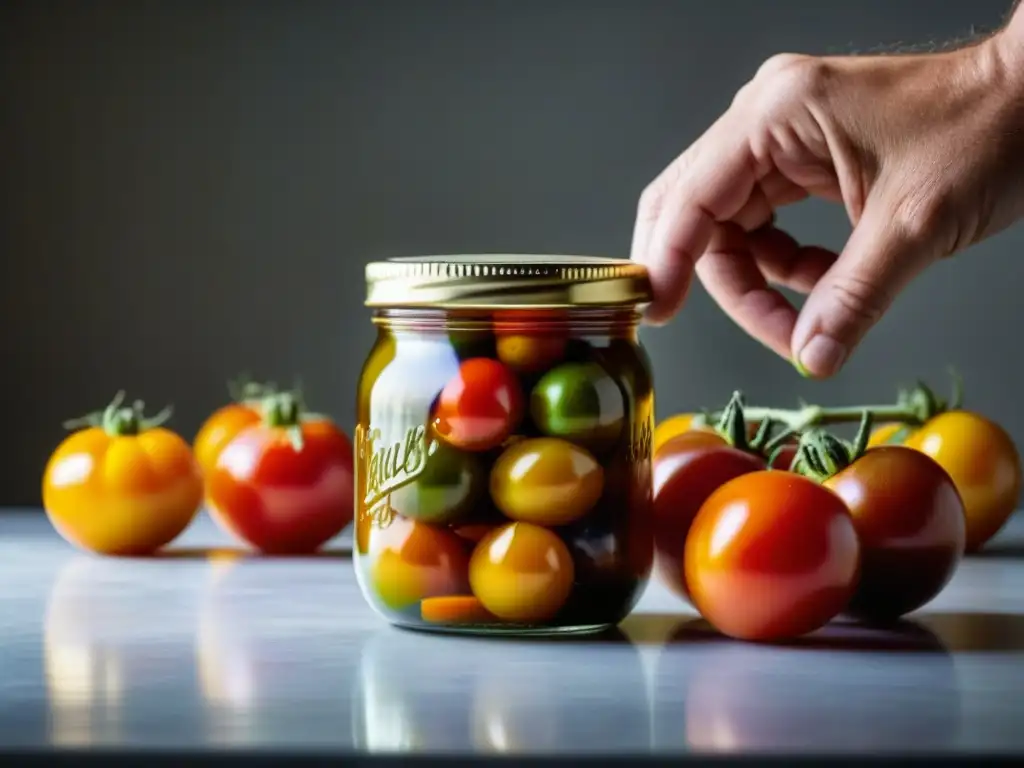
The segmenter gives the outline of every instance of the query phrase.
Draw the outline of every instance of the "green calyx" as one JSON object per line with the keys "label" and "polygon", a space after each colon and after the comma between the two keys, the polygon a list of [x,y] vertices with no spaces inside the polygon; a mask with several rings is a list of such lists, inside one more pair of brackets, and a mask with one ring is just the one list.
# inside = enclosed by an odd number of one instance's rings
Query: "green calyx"
{"label": "green calyx", "polygon": [[267,395],[261,400],[261,409],[264,423],[271,428],[284,430],[296,451],[301,451],[303,447],[302,421],[306,415],[303,399],[300,392],[283,391]]}
{"label": "green calyx", "polygon": [[173,408],[169,405],[153,416],[145,417],[145,403],[141,400],[136,400],[130,405],[124,405],[125,395],[124,391],[119,391],[104,410],[91,413],[81,417],[64,422],[63,426],[67,429],[72,430],[90,427],[100,427],[110,436],[128,436],[137,435],[150,429],[161,426],[169,420],[173,413]]}
{"label": "green calyx", "polygon": [[839,473],[859,459],[866,451],[873,420],[871,412],[864,410],[857,433],[852,443],[842,440],[821,427],[812,428],[805,432],[800,439],[795,459],[789,470],[820,483]]}
{"label": "green calyx", "polygon": [[[773,437],[774,429],[779,425],[778,421],[768,418],[761,421],[757,431],[752,438],[748,437],[747,423],[748,418],[745,412],[745,398],[741,391],[736,390],[723,410],[719,415],[714,429],[730,446],[746,452],[766,457],[773,455],[793,434],[791,430],[787,430]],[[710,414],[702,414],[699,420],[695,419],[696,423],[708,424]]]}
{"label": "green calyx", "polygon": [[276,384],[272,382],[259,382],[254,380],[247,374],[243,374],[236,379],[228,382],[227,387],[232,402],[239,403],[249,403],[258,402],[273,394],[278,390]]}

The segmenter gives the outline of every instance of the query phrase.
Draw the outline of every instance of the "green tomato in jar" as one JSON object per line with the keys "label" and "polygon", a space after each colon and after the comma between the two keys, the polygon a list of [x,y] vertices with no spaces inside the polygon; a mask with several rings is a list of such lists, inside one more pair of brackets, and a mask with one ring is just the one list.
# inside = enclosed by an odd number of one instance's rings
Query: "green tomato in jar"
{"label": "green tomato in jar", "polygon": [[472,511],[477,500],[486,489],[487,477],[486,469],[478,457],[470,453],[460,451],[443,443],[438,442],[434,451],[428,458],[423,469],[412,482],[392,492],[390,502],[393,509],[404,517],[421,522],[437,525],[443,525],[462,521]]}
{"label": "green tomato in jar", "polygon": [[599,451],[615,442],[622,434],[626,421],[626,402],[622,389],[601,365],[593,362],[574,362],[561,365],[551,370],[542,377],[532,390],[530,408],[533,421],[539,430],[549,436],[562,438]]}

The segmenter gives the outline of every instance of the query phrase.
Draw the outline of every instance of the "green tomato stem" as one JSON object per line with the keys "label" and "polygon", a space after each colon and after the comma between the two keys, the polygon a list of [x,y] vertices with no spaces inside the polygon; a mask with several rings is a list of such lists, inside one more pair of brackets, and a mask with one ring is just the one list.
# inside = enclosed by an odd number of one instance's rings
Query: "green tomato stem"
{"label": "green tomato stem", "polygon": [[796,409],[763,408],[751,407],[745,409],[744,414],[747,421],[773,420],[784,425],[793,432],[802,432],[814,426],[860,422],[867,410],[874,423],[886,422],[919,423],[921,414],[906,405],[884,405],[840,407],[828,408],[812,405]]}
{"label": "green tomato stem", "polygon": [[123,406],[125,393],[120,390],[104,410],[94,412],[82,417],[66,421],[63,426],[67,429],[72,430],[87,427],[101,427],[110,436],[133,436],[162,425],[173,416],[173,407],[169,405],[150,418],[145,416],[145,403],[140,400],[134,401],[131,406]]}

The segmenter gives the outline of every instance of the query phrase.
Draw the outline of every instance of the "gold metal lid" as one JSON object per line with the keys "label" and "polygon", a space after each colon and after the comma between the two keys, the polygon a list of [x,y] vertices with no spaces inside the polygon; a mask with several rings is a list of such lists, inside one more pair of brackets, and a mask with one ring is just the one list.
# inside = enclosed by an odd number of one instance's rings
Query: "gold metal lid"
{"label": "gold metal lid", "polygon": [[466,255],[403,257],[368,264],[366,268],[367,296],[365,304],[370,307],[430,307],[443,309],[540,308],[598,307],[647,304],[652,297],[648,274],[645,266],[626,259],[563,255],[476,254]]}

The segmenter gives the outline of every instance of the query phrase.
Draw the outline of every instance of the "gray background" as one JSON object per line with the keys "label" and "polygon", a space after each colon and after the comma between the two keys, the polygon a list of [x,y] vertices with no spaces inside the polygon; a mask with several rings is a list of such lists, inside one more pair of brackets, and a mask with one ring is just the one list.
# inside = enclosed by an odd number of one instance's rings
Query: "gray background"
{"label": "gray background", "polygon": [[[776,52],[836,53],[950,39],[1000,22],[1011,0],[728,1],[530,0],[327,2],[34,2],[0,5],[0,330],[3,420],[0,504],[38,504],[42,464],[61,436],[60,421],[103,405],[120,387],[158,407],[172,400],[178,411],[172,424],[190,439],[205,414],[225,400],[224,381],[243,370],[284,381],[301,374],[312,408],[333,413],[351,433],[356,376],[374,335],[362,302],[364,263],[388,255],[461,251],[563,252],[627,256],[636,200],[643,186],[716,117],[762,60]],[[1024,438],[1024,408],[1018,403],[1023,227],[1018,227],[923,276],[904,296],[835,381],[811,383],[738,330],[698,288],[673,325],[643,332],[656,366],[659,414],[719,404],[738,386],[757,402],[790,403],[798,397],[845,404],[890,399],[897,384],[924,375],[945,389],[947,363],[964,372],[971,406],[1000,417],[1018,440]],[[839,248],[850,230],[841,210],[813,202],[784,211],[780,222],[801,239]]]}

